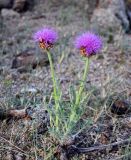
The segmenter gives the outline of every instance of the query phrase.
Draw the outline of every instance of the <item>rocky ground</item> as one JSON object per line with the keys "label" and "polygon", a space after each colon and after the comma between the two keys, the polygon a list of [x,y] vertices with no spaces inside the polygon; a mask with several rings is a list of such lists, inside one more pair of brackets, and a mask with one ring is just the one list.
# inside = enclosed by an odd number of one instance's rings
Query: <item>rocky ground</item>
{"label": "rocky ground", "polygon": [[[0,109],[6,109],[15,108],[19,109],[24,108],[31,107],[31,115],[34,120],[23,120],[12,121],[8,123],[5,121],[0,121],[0,160],[9,160],[14,159],[18,160],[29,159],[33,160],[36,159],[40,160],[45,154],[44,149],[46,141],[49,143],[48,139],[44,139],[44,135],[47,121],[47,117],[43,103],[43,100],[49,96],[52,89],[52,86],[48,61],[47,57],[32,40],[32,34],[38,29],[45,26],[50,26],[55,28],[59,33],[59,42],[52,51],[52,52],[57,74],[60,80],[64,94],[64,99],[68,99],[68,86],[72,83],[78,85],[83,69],[83,63],[78,52],[74,47],[73,41],[76,35],[86,30],[90,29],[96,31],[103,37],[104,45],[102,53],[91,60],[90,71],[86,85],[86,91],[95,88],[90,104],[89,103],[86,110],[90,110],[94,123],[90,129],[84,130],[82,134],[76,139],[76,146],[87,147],[102,144],[108,144],[117,141],[126,139],[131,136],[131,116],[130,111],[121,116],[111,113],[108,101],[111,98],[118,99],[127,103],[129,109],[131,103],[130,98],[131,94],[130,89],[131,89],[130,76],[131,59],[130,55],[131,49],[131,38],[130,34],[131,30],[130,11],[130,4],[127,0],[124,6],[121,0],[90,1],[86,2],[82,0],[81,3],[75,0],[70,2],[66,0],[56,1],[38,0],[40,1],[34,1],[34,4],[27,3],[31,6],[23,8],[16,7],[17,2],[3,8],[0,1],[1,8],[0,21],[0,79]],[[125,149],[121,148],[110,149],[106,151],[92,153],[75,157],[74,159],[90,160],[94,159],[107,160],[122,159],[127,154],[127,159],[130,159],[130,148],[129,146]],[[89,112],[83,116],[90,117]],[[27,11],[22,12],[23,9]]]}

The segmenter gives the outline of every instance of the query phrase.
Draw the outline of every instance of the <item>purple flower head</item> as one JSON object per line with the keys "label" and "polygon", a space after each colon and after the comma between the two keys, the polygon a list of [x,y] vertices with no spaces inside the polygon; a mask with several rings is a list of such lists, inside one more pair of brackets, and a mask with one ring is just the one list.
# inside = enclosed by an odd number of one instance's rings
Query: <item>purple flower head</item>
{"label": "purple flower head", "polygon": [[81,52],[82,55],[90,57],[89,56],[96,54],[101,50],[102,46],[102,42],[101,38],[97,35],[93,34],[95,33],[88,32],[86,32],[76,38],[75,44],[76,48],[78,48]]}
{"label": "purple flower head", "polygon": [[58,36],[56,32],[54,32],[56,31],[50,28],[43,28],[39,30],[33,35],[33,39],[38,42],[39,42],[41,48],[47,49],[51,48],[54,44],[54,42],[55,44],[58,38]]}

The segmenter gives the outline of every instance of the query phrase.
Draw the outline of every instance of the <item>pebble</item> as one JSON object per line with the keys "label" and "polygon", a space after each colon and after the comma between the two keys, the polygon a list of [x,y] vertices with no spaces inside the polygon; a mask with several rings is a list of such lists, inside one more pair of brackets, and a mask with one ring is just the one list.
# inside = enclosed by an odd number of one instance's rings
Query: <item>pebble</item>
{"label": "pebble", "polygon": [[1,12],[2,17],[6,19],[7,19],[11,17],[12,18],[16,17],[19,18],[20,16],[20,14],[16,12],[11,9],[2,9]]}

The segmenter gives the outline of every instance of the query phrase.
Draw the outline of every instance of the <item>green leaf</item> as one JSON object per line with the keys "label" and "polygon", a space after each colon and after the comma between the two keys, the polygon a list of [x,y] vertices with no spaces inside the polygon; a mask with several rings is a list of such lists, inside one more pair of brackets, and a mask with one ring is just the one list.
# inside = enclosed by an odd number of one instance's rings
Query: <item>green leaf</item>
{"label": "green leaf", "polygon": [[69,91],[70,96],[70,100],[71,104],[75,104],[76,98],[76,92],[74,86],[71,85]]}

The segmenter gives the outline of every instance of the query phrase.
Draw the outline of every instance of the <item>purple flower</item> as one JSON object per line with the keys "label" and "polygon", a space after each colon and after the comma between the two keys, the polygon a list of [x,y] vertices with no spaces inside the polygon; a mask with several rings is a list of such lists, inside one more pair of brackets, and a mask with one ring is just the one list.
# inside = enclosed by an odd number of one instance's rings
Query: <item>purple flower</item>
{"label": "purple flower", "polygon": [[82,55],[90,57],[89,56],[96,54],[101,50],[102,46],[102,42],[101,38],[97,35],[93,34],[95,33],[88,32],[86,32],[76,38],[75,43],[76,48],[80,49]]}
{"label": "purple flower", "polygon": [[58,38],[58,36],[56,32],[54,32],[56,31],[50,28],[43,28],[39,30],[33,35],[33,39],[38,42],[39,42],[40,47],[44,49],[50,49],[54,44],[54,42],[55,44]]}

